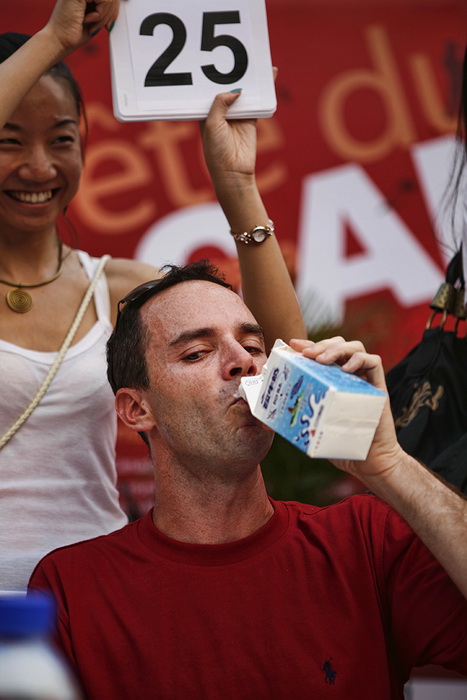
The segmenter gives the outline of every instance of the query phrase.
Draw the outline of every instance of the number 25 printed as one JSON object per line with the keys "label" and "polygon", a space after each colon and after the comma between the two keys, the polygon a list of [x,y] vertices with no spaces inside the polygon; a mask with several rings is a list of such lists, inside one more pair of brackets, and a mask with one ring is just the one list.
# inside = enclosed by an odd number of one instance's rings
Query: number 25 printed
{"label": "number 25 printed", "polygon": [[[228,34],[221,34],[215,37],[215,27],[219,24],[240,24],[240,15],[239,11],[203,12],[202,33],[200,51],[210,52],[219,46],[224,46],[231,50],[234,58],[234,67],[229,73],[219,72],[213,63],[202,65],[201,68],[205,76],[214,83],[225,85],[234,83],[242,78],[246,72],[248,65],[248,54],[243,44],[235,37]],[[166,72],[169,66],[182,51],[186,43],[187,33],[185,25],[179,17],[170,13],[160,12],[149,15],[142,21],[139,35],[152,36],[157,25],[166,25],[171,28],[173,36],[170,45],[160,55],[147,73],[144,84],[147,87],[193,85],[192,72]]]}

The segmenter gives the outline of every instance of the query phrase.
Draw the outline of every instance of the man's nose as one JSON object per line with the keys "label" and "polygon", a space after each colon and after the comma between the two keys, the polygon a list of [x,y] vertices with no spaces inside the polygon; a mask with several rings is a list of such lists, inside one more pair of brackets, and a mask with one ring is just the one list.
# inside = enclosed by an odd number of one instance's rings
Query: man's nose
{"label": "man's nose", "polygon": [[26,180],[33,180],[39,182],[45,182],[54,178],[57,174],[57,170],[49,153],[43,146],[37,146],[29,150],[24,163],[20,166],[19,171],[20,177]]}
{"label": "man's nose", "polygon": [[233,349],[230,356],[225,363],[224,372],[224,379],[230,379],[239,376],[252,376],[257,374],[259,370],[254,358],[249,351],[240,345],[239,345]]}

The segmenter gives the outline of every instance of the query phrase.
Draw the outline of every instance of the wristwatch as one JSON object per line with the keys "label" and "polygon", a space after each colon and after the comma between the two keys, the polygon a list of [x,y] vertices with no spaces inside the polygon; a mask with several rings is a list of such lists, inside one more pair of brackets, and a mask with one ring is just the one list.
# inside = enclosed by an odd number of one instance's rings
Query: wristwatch
{"label": "wristwatch", "polygon": [[253,244],[257,245],[263,242],[274,233],[274,223],[269,219],[268,226],[263,226],[259,225],[254,227],[251,231],[238,234],[230,230],[231,234],[235,240],[245,244]]}

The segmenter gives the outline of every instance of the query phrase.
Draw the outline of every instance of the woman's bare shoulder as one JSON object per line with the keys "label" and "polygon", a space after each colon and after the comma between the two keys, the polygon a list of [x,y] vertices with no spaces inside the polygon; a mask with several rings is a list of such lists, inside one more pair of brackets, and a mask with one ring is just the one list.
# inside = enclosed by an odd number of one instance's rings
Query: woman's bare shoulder
{"label": "woman's bare shoulder", "polygon": [[162,275],[161,271],[154,267],[142,262],[134,260],[121,258],[111,258],[106,266],[106,274],[109,286],[112,307],[115,308],[119,300],[123,298],[127,293],[137,286],[149,280],[156,279]]}

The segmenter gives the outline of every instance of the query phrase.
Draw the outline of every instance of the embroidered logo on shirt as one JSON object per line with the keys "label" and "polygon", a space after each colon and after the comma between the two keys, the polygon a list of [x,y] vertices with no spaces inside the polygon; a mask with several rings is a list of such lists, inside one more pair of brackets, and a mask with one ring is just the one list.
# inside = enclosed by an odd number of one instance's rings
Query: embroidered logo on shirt
{"label": "embroidered logo on shirt", "polygon": [[337,672],[333,668],[331,664],[333,657],[331,656],[328,660],[323,663],[322,669],[325,673],[325,682],[330,685],[334,685],[335,683]]}

